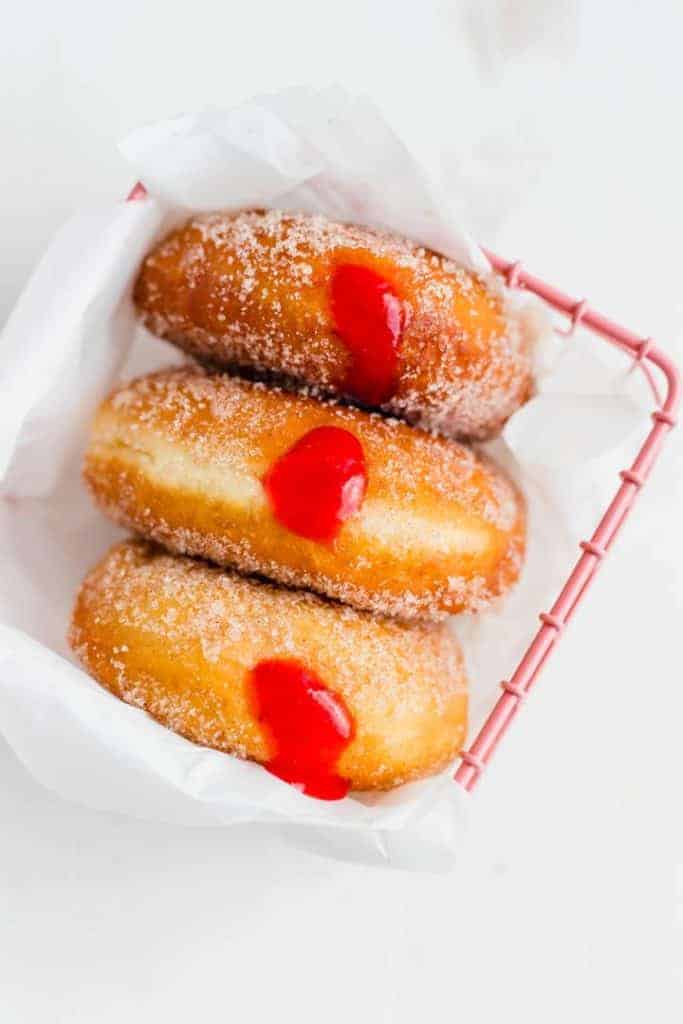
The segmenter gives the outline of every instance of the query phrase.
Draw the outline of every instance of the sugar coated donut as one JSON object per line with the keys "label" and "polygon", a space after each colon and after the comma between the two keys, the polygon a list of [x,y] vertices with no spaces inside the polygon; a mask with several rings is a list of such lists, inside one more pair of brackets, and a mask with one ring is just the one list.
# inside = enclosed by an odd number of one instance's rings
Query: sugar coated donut
{"label": "sugar coated donut", "polygon": [[313,216],[257,211],[196,216],[159,243],[145,260],[135,287],[134,299],[148,328],[199,358],[227,368],[240,367],[284,375],[385,410],[431,430],[460,438],[483,439],[493,436],[531,393],[531,339],[519,316],[507,308],[501,284],[494,274],[484,279],[437,254],[398,237]]}
{"label": "sugar coated donut", "polygon": [[357,611],[313,596],[250,580],[195,560],[170,555],[143,541],[127,541],[115,547],[84,581],[74,607],[69,641],[88,671],[105,687],[127,703],[143,708],[162,724],[198,744],[260,762],[276,774],[314,796],[331,799],[343,796],[349,790],[387,789],[437,771],[449,764],[464,744],[468,695],[459,645],[442,624],[407,624]]}
{"label": "sugar coated donut", "polygon": [[85,478],[100,506],[118,522],[177,553],[203,557],[221,565],[265,576],[284,584],[311,589],[354,606],[403,617],[435,618],[465,609],[478,610],[509,588],[518,575],[524,547],[525,517],[522,498],[500,470],[459,444],[375,414],[188,366],[148,375],[116,390],[97,413],[85,462]]}

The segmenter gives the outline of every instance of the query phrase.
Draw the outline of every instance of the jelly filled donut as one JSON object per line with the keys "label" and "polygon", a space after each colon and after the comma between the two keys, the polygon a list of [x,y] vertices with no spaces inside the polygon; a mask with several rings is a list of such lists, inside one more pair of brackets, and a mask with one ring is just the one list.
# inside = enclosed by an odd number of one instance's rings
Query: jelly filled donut
{"label": "jelly filled donut", "polygon": [[257,211],[196,216],[159,243],[145,259],[135,289],[135,301],[149,329],[199,358],[227,368],[238,367],[285,375],[370,406],[379,406],[411,422],[457,438],[482,439],[492,437],[531,393],[531,341],[519,315],[506,308],[501,283],[492,275],[486,280],[437,254],[398,237],[313,216]]}
{"label": "jelly filled donut", "polygon": [[442,624],[406,624],[357,611],[310,595],[246,579],[194,560],[170,555],[143,541],[128,541],[114,547],[83,583],[73,613],[69,641],[89,673],[116,696],[149,712],[155,719],[193,742],[260,762],[277,775],[315,796],[334,800],[349,790],[386,789],[440,770],[455,758],[464,741],[467,709],[466,683],[459,645]]}
{"label": "jelly filled donut", "polygon": [[147,375],[115,391],[98,410],[85,460],[84,476],[99,505],[116,521],[175,552],[202,557],[219,564],[325,594],[354,606],[402,617],[436,618],[465,609],[478,610],[510,586],[518,575],[524,547],[525,517],[521,498],[502,472],[458,443],[361,410],[187,366]]}

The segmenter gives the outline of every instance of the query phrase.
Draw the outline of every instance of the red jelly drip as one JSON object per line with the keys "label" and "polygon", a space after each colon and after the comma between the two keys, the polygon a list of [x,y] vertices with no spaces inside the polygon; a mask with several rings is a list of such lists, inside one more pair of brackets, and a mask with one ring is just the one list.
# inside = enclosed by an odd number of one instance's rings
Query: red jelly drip
{"label": "red jelly drip", "polygon": [[336,772],[337,761],[353,737],[353,720],[341,697],[331,692],[314,673],[297,661],[274,659],[259,662],[251,672],[252,692],[256,716],[268,734],[275,753],[265,765],[270,772],[287,782],[298,786],[308,795],[327,800],[342,799],[350,789],[350,783]]}
{"label": "red jelly drip", "polygon": [[331,284],[331,305],[336,331],[352,355],[352,363],[344,385],[349,394],[370,405],[382,404],[392,397],[396,387],[398,359],[397,355],[405,324],[405,311],[401,301],[388,281],[369,267],[350,264],[339,264],[334,271]]}
{"label": "red jelly drip", "polygon": [[273,464],[264,477],[263,482],[274,515],[283,526],[301,536],[321,542],[330,542],[335,538],[343,523],[360,508],[367,489],[367,473],[363,449],[358,439],[347,430],[332,426],[322,426],[312,430],[301,438]]}

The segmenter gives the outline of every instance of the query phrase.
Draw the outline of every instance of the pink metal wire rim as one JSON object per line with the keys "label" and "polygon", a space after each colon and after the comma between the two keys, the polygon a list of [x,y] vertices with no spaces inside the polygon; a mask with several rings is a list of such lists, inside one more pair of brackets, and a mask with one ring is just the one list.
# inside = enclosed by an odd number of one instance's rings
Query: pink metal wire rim
{"label": "pink metal wire rim", "polygon": [[559,633],[564,628],[564,623],[562,621],[552,614],[543,612],[539,615],[539,619],[546,625]]}
{"label": "pink metal wire rim", "polygon": [[466,751],[461,754],[462,762],[479,772],[483,771],[484,767],[485,767],[484,762],[468,751]]}
{"label": "pink metal wire rim", "polygon": [[521,277],[523,273],[523,267],[520,261],[516,261],[509,266],[505,273],[506,281],[509,288],[518,288],[523,287],[523,283],[521,281]]}
{"label": "pink metal wire rim", "polygon": [[[676,414],[680,401],[680,379],[675,364],[648,338],[642,338],[592,309],[585,299],[579,301],[523,270],[519,262],[509,262],[487,251],[488,257],[496,270],[503,275],[511,287],[521,287],[535,294],[556,310],[570,318],[569,334],[580,324],[630,355],[633,361],[645,374],[651,386],[658,408],[652,413],[653,425],[630,467],[620,471],[621,484],[590,539],[581,543],[582,553],[550,611],[541,615],[542,624],[509,681],[502,684],[503,691],[470,747],[461,757],[461,762],[455,774],[455,780],[469,792],[474,788],[519,708],[522,698],[528,694],[560,635],[557,624],[566,625],[585,596],[598,568],[630,512],[660,453],[665,437],[676,422]],[[652,368],[663,374],[667,388],[665,400],[661,400]]]}
{"label": "pink metal wire rim", "polygon": [[558,333],[567,338],[574,334],[583,319],[585,313],[588,308],[588,303],[586,299],[581,299],[576,305],[570,315],[570,323],[569,327],[558,331]]}
{"label": "pink metal wire rim", "polygon": [[[518,702],[523,700],[526,695],[526,691],[520,686],[504,680],[500,685],[504,692],[511,695],[516,698]],[[470,752],[468,751],[460,755],[462,760],[466,763],[472,763],[471,760]],[[485,762],[479,762],[483,764]]]}
{"label": "pink metal wire rim", "polygon": [[593,556],[597,559],[602,559],[606,553],[606,549],[591,541],[582,541],[580,544],[581,549],[585,552]]}
{"label": "pink metal wire rim", "polygon": [[[680,402],[680,378],[676,366],[654,343],[652,338],[642,338],[593,309],[586,299],[577,300],[525,270],[520,261],[508,261],[485,249],[493,268],[504,277],[509,287],[524,289],[536,295],[554,309],[569,318],[569,327],[559,333],[569,336],[581,325],[631,356],[633,365],[643,372],[651,387],[657,407],[652,414],[653,425],[631,465],[620,472],[621,484],[590,539],[581,543],[581,554],[550,611],[540,614],[541,625],[510,679],[501,683],[502,692],[470,747],[460,754],[460,764],[454,776],[456,782],[468,791],[472,790],[482,775],[499,743],[538,677],[540,671],[587,591],[604,556],[610,548],[629,514],[658,457],[667,434],[676,425],[676,415]],[[128,196],[129,201],[143,199],[147,194],[144,184],[138,182]],[[661,399],[653,368],[664,377],[667,386],[666,397]]]}
{"label": "pink metal wire rim", "polygon": [[637,352],[634,357],[634,365],[639,365],[646,359],[654,345],[654,342],[652,338],[646,338],[637,345]]}
{"label": "pink metal wire rim", "polygon": [[638,488],[642,487],[644,483],[644,479],[630,470],[622,470],[619,475],[624,481],[629,483]]}
{"label": "pink metal wire rim", "polygon": [[126,198],[127,202],[144,199],[148,195],[146,187],[139,180],[133,187]]}

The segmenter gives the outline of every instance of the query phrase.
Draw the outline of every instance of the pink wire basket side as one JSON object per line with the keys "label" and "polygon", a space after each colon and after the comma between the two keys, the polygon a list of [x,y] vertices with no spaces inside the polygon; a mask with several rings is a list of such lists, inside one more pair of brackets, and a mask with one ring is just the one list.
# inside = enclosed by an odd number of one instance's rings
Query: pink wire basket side
{"label": "pink wire basket side", "polygon": [[[590,307],[586,300],[576,300],[524,270],[520,263],[507,261],[490,252],[486,253],[495,269],[505,277],[509,287],[524,289],[536,295],[552,308],[570,318],[567,336],[580,324],[628,354],[645,375],[655,398],[656,407],[652,414],[653,426],[630,467],[620,471],[621,484],[590,539],[580,542],[581,554],[551,609],[539,615],[542,624],[511,677],[501,683],[502,692],[469,749],[461,753],[461,762],[454,776],[457,783],[470,792],[474,788],[497,747],[578,606],[585,596],[598,568],[629,514],[659,455],[665,437],[675,424],[680,398],[680,378],[674,363],[648,338],[642,338],[608,319]],[[662,400],[653,368],[662,372],[666,383],[666,395]]]}
{"label": "pink wire basket side", "polygon": [[[657,405],[652,414],[653,426],[631,465],[620,472],[621,483],[591,537],[580,544],[581,554],[550,610],[539,615],[542,624],[510,678],[501,683],[502,692],[473,742],[460,756],[460,764],[454,776],[455,781],[469,792],[474,788],[519,709],[578,606],[586,594],[598,568],[629,514],[658,457],[666,436],[675,425],[680,399],[680,378],[676,366],[648,337],[644,338],[615,323],[593,309],[585,299],[577,300],[527,272],[519,262],[506,260],[485,249],[492,266],[506,279],[507,287],[527,290],[536,295],[553,309],[569,318],[569,326],[562,334],[570,335],[580,324],[627,354],[646,377]],[[145,199],[148,190],[138,181],[127,198],[131,200]],[[662,399],[655,371],[663,374],[667,392]]]}

